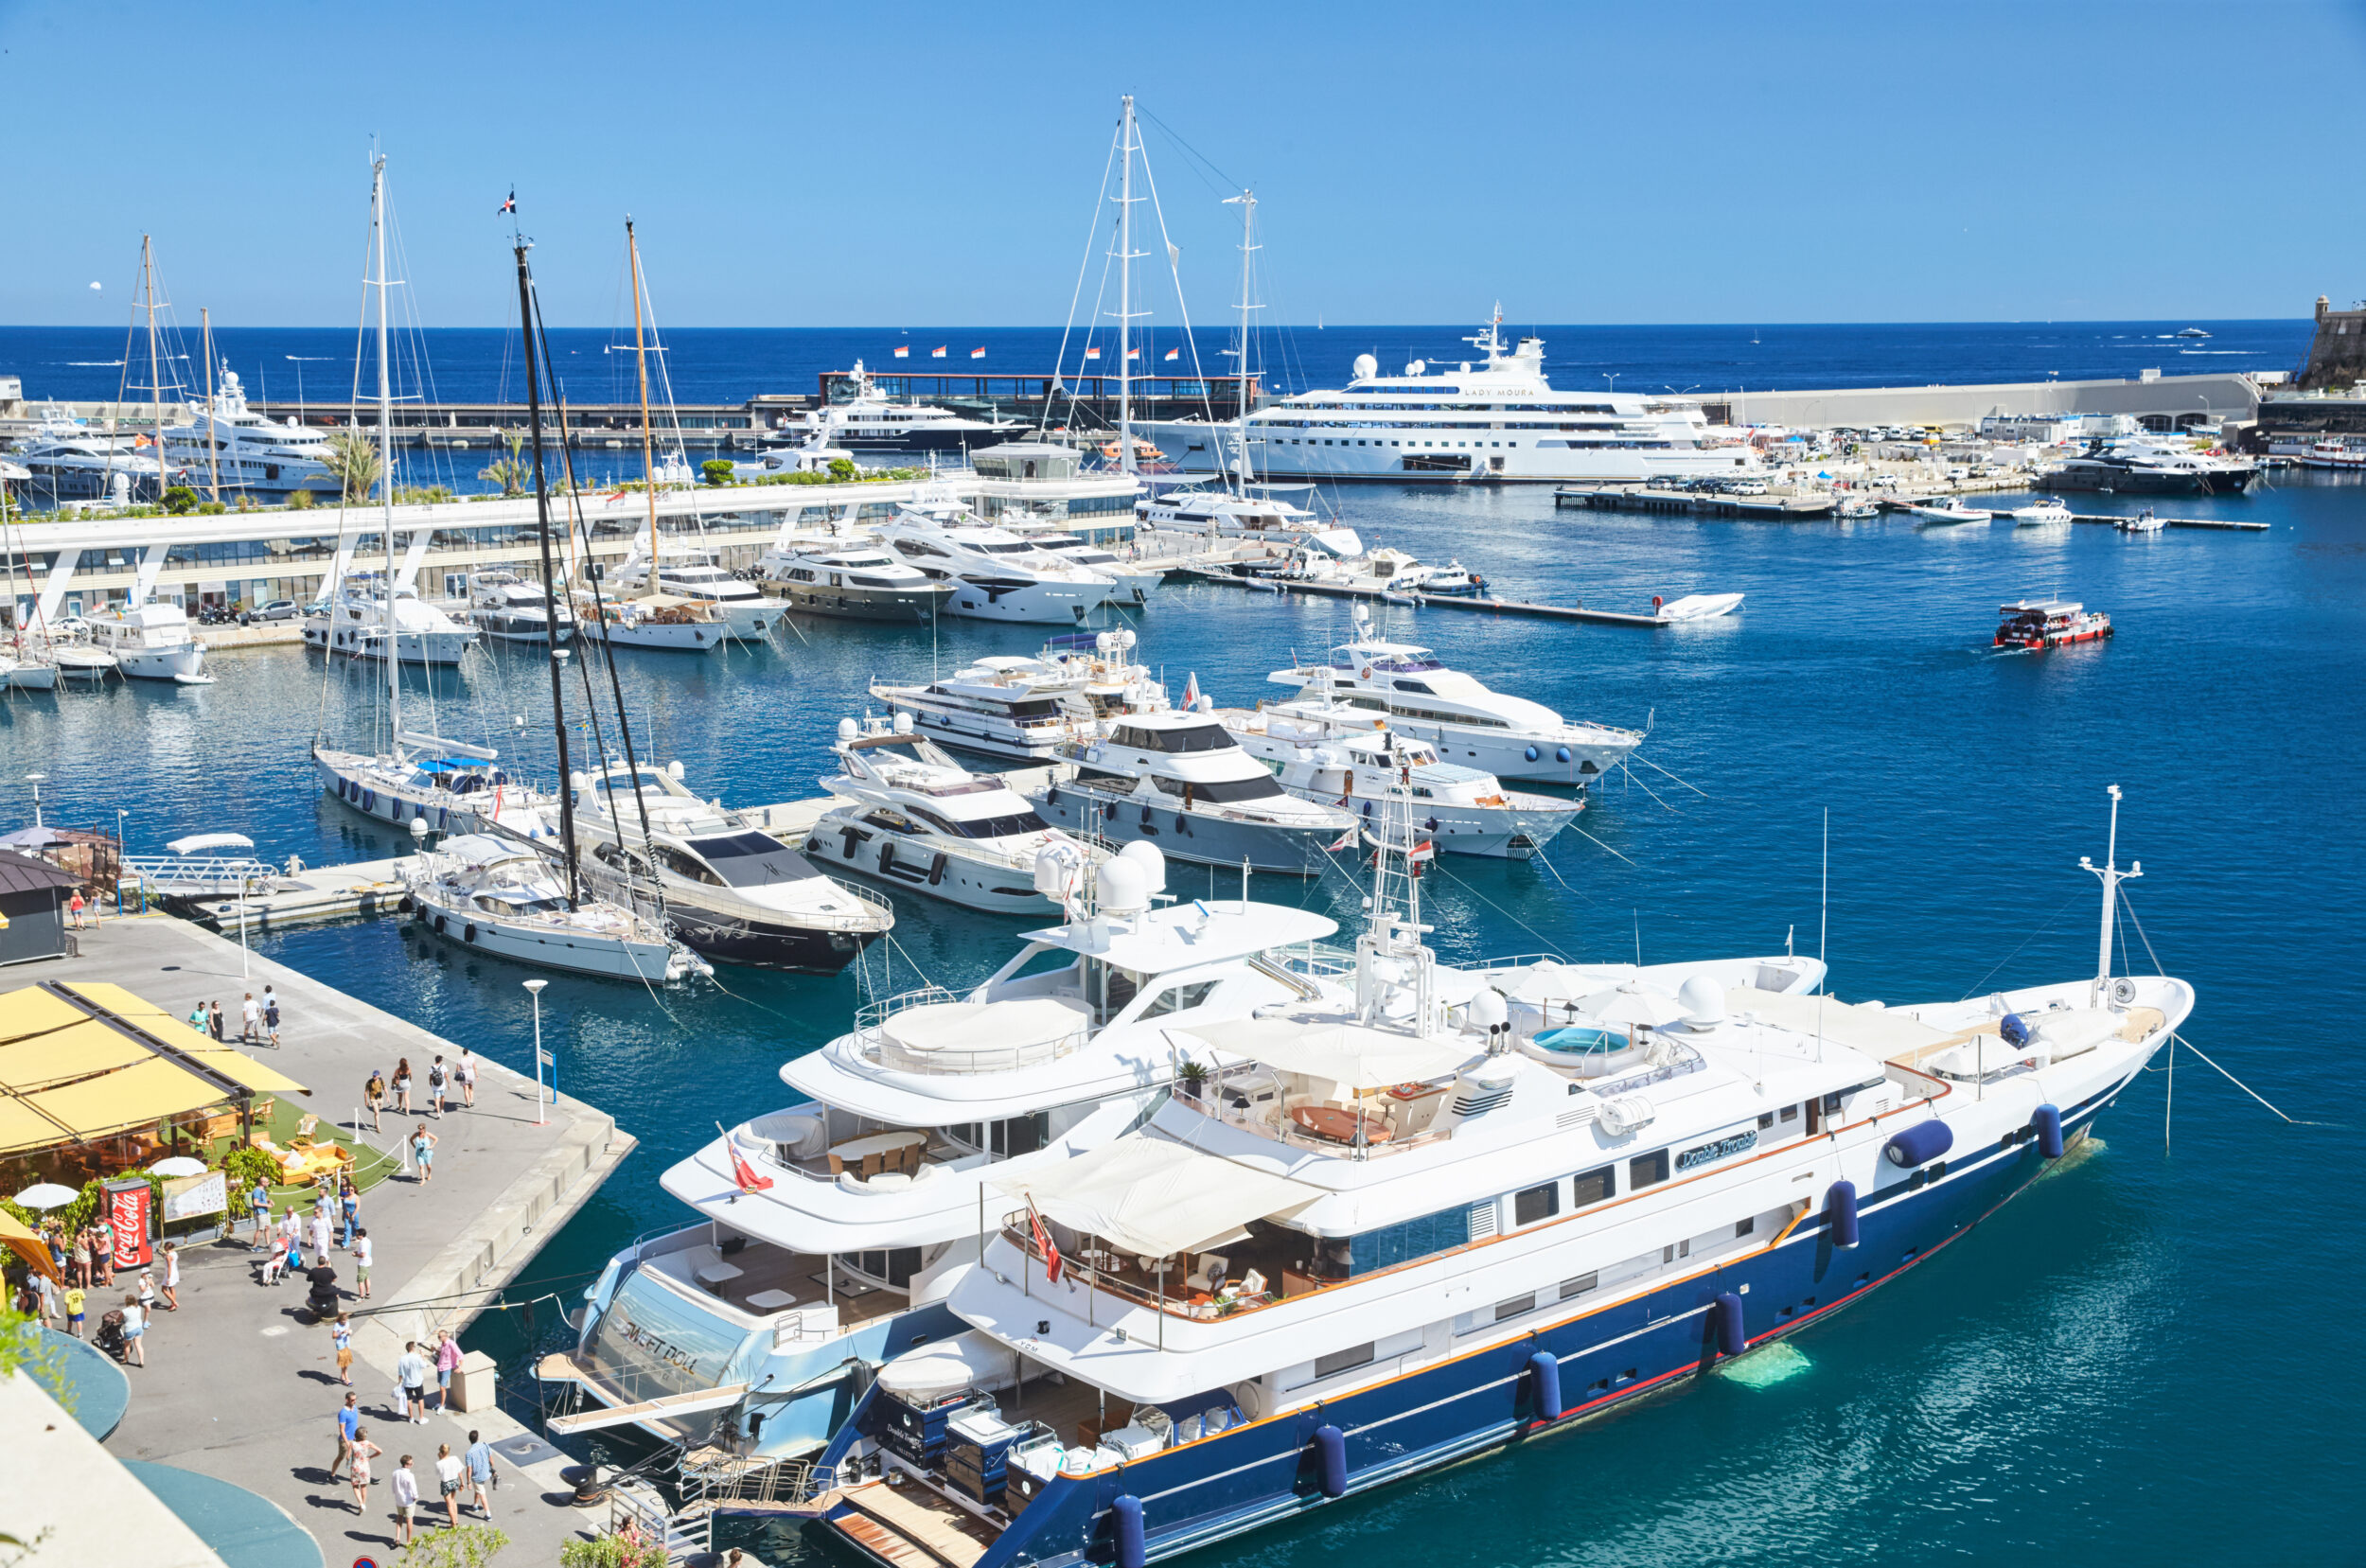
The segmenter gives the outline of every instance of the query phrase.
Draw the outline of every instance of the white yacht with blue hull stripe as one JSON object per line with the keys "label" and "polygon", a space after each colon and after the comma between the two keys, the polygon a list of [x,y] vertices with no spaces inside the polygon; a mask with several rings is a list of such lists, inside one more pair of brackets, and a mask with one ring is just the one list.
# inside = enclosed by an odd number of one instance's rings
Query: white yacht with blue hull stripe
{"label": "white yacht with blue hull stripe", "polygon": [[1152,908],[1164,868],[1148,845],[1096,867],[1068,845],[1039,859],[1038,879],[1071,916],[1065,925],[1034,931],[1000,972],[963,997],[932,987],[863,1008],[853,1031],[780,1069],[797,1101],[731,1130],[664,1173],[664,1189],[698,1212],[697,1224],[644,1239],[613,1259],[593,1289],[575,1349],[543,1361],[541,1378],[580,1387],[588,1407],[552,1421],[556,1433],[626,1426],[685,1447],[709,1442],[761,1458],[793,1457],[820,1448],[848,1415],[850,1394],[877,1364],[958,1331],[945,1298],[979,1253],[990,1175],[1063,1161],[1109,1143],[1147,1119],[1186,1063],[1213,1066],[1209,1048],[1169,1037],[1172,1024],[1245,1018],[1256,1008],[1343,992],[1325,976],[1341,966],[1313,948],[1337,927],[1321,914],[1259,902]]}
{"label": "white yacht with blue hull stripe", "polygon": [[[2106,864],[2103,955],[2096,978],[1946,1003],[1885,1008],[1688,978],[1670,1009],[1637,984],[1586,999],[1593,1018],[1526,1036],[1500,1000],[1441,1004],[1408,922],[1387,984],[1360,982],[1354,1009],[1314,1002],[1233,1023],[1177,1028],[1227,1060],[1219,1074],[1167,1101],[1142,1131],[1046,1172],[1014,1172],[989,1184],[1008,1196],[992,1240],[951,1295],[967,1365],[1006,1371],[949,1395],[927,1380],[955,1358],[947,1347],[891,1362],[822,1457],[836,1482],[826,1526],[874,1560],[897,1565],[914,1542],[958,1535],[972,1568],[1088,1562],[1136,1568],[1465,1457],[1542,1436],[1794,1331],[1940,1251],[2075,1146],[2192,1010],[2195,994],[2181,979],[2111,975],[2110,911],[2122,872]],[[1389,1028],[1390,1001],[1411,991],[1406,1022]]]}

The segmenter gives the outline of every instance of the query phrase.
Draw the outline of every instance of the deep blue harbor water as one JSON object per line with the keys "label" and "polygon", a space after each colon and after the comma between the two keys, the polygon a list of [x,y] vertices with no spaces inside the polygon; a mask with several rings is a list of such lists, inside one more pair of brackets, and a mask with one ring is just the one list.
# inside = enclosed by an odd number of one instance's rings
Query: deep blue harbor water
{"label": "deep blue harbor water", "polygon": [[[1895,1284],[1792,1339],[1805,1369],[1764,1388],[1718,1375],[1594,1424],[1200,1554],[1197,1562],[1309,1568],[1418,1561],[1427,1565],[1913,1562],[2051,1555],[2169,1563],[2357,1561],[2366,1528],[2357,1428],[2366,1405],[2346,1356],[2359,1127],[2333,1072],[2366,1006],[2366,945],[2356,916],[2366,854],[2349,801],[2366,737],[2366,487],[2286,474],[2249,499],[2175,502],[2164,512],[2267,520],[2267,534],[1748,523],[1555,511],[1548,489],[1347,490],[1341,504],[1366,537],[1476,567],[1510,596],[1640,609],[1655,592],[1745,591],[1735,617],[1659,633],[1400,610],[1396,629],[1494,683],[1584,717],[1651,727],[1648,766],[1610,785],[1542,864],[1443,860],[1427,905],[1448,959],[1543,949],[1598,959],[1817,948],[1820,836],[1829,812],[1831,985],[1843,998],[1929,999],[2092,972],[2097,897],[2077,857],[2103,854],[2109,784],[2126,787],[2119,853],[2144,861],[2125,962],[2185,976],[2199,989],[2191,1040],[2306,1126],[2283,1123],[2189,1054],[2178,1058],[2174,1153],[2163,1153],[2163,1076],[2150,1076],[2100,1124],[2102,1144]],[[134,851],[200,828],[246,831],[272,858],[363,859],[398,847],[318,794],[305,760],[317,719],[333,740],[367,726],[374,683],[278,648],[218,656],[212,688],[125,686],[0,701],[0,824],[31,819],[25,772],[42,770],[52,822],[102,825],[127,808]],[[529,1293],[577,1285],[634,1234],[688,1218],[657,1187],[661,1171],[726,1125],[783,1101],[776,1068],[842,1028],[864,982],[723,970],[720,986],[667,993],[555,978],[543,1012],[566,1090],[615,1112],[643,1146],[528,1269]],[[693,787],[746,804],[813,795],[837,718],[861,709],[866,680],[989,651],[1033,651],[1024,630],[947,621],[940,633],[817,625],[775,652],[623,656],[627,698],[655,755],[683,760]],[[1767,385],[1870,384],[2187,368],[2133,327],[1763,328]],[[261,944],[278,959],[528,1071],[527,971],[415,938],[381,921],[299,931]],[[1230,703],[1273,694],[1265,672],[1340,639],[1346,607],[1170,585],[1140,619],[1145,656]],[[1545,329],[1554,368],[1591,361],[1679,387],[1738,371],[1747,328]],[[861,333],[764,334],[706,356],[677,333],[681,397],[810,389],[810,370],[874,352]],[[901,899],[892,976],[870,960],[873,986],[972,982],[1001,962],[1020,924]],[[434,692],[457,738],[542,723],[537,665],[492,653]],[[1998,603],[2060,593],[2112,613],[2114,641],[2029,657],[1989,651]],[[2277,369],[2298,361],[2305,323],[2200,324]],[[112,396],[71,386],[1,329],[0,364],[37,395]],[[1355,890],[1336,876],[1312,885],[1259,878],[1256,892],[1351,913]],[[529,1352],[513,1316],[472,1331],[513,1368]],[[762,1542],[768,1560],[807,1559],[819,1549],[784,1535]],[[1385,349],[1446,355],[1444,327]],[[548,741],[524,739],[514,754],[547,773]]]}

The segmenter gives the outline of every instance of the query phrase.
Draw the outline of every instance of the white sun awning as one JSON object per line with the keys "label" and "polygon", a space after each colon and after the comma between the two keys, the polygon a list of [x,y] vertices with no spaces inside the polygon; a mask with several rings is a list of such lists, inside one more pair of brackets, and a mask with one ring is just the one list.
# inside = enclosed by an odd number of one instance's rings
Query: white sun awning
{"label": "white sun awning", "polygon": [[988,1179],[994,1190],[1033,1202],[1038,1211],[1067,1227],[1107,1241],[1121,1251],[1157,1259],[1195,1250],[1237,1235],[1248,1221],[1293,1213],[1326,1194],[1320,1189],[1162,1139],[1138,1136],[1118,1139],[1087,1154],[1040,1169]]}
{"label": "white sun awning", "polygon": [[1477,1052],[1413,1035],[1351,1024],[1308,1024],[1282,1018],[1248,1018],[1213,1023],[1183,1031],[1225,1053],[1245,1057],[1280,1070],[1332,1082],[1351,1089],[1372,1089],[1436,1079],[1454,1074]]}

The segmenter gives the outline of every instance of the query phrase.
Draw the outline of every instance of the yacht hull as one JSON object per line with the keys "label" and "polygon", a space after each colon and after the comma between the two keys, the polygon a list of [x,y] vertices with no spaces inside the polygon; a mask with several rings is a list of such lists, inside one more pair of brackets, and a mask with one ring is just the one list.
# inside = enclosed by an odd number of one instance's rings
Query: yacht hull
{"label": "yacht hull", "polygon": [[643,980],[653,985],[667,982],[671,950],[665,943],[569,932],[490,917],[483,911],[442,907],[415,895],[416,923],[425,930],[458,946],[520,962],[579,974]]}
{"label": "yacht hull", "polygon": [[58,671],[54,665],[11,663],[0,671],[0,683],[16,690],[55,690],[58,682]]}
{"label": "yacht hull", "polygon": [[436,834],[472,833],[485,825],[475,806],[492,807],[497,796],[491,791],[459,797],[392,787],[364,772],[368,760],[358,755],[322,751],[314,754],[315,772],[325,792],[360,815],[397,826],[421,819]]}
{"label": "yacht hull", "polygon": [[[538,644],[551,642],[548,620],[539,614],[526,615],[510,612],[479,609],[471,612],[471,624],[481,635],[500,642]],[[561,622],[557,640],[563,643],[574,634],[574,625],[572,621]]]}
{"label": "yacht hull", "polygon": [[1008,721],[994,715],[960,710],[934,710],[887,697],[892,713],[911,713],[915,731],[934,741],[968,753],[1026,764],[1039,764],[1054,760],[1059,746],[1076,737],[1065,724],[1046,740],[1030,741]]}
{"label": "yacht hull", "polygon": [[1121,844],[1140,840],[1154,844],[1169,859],[1239,870],[1245,861],[1257,872],[1316,876],[1331,865],[1326,849],[1341,836],[1338,828],[1286,826],[1216,815],[1205,809],[1178,810],[1167,802],[1144,803],[1133,796],[1113,799],[1086,794],[1071,784],[1028,794],[1043,817],[1057,827]]}
{"label": "yacht hull", "polygon": [[[1528,795],[1520,805],[1499,808],[1419,802],[1414,825],[1431,840],[1438,853],[1501,858],[1530,859],[1580,814],[1576,802]],[[1376,822],[1384,807],[1371,801],[1345,801],[1301,789],[1290,789],[1293,796],[1355,812],[1367,823]]]}
{"label": "yacht hull", "polygon": [[2255,467],[2223,471],[2152,470],[2072,463],[2046,477],[2050,488],[2091,492],[2150,495],[2238,495],[2248,493],[2259,479]]}
{"label": "yacht hull", "polygon": [[[448,631],[398,631],[396,638],[397,657],[399,663],[445,666],[457,666],[477,639],[474,630],[462,629]],[[334,655],[372,660],[384,659],[382,628],[340,625],[332,628],[327,622],[312,618],[305,623],[302,634],[305,643]]]}
{"label": "yacht hull", "polygon": [[806,841],[803,851],[819,864],[837,867],[869,881],[985,912],[1057,918],[1060,906],[1033,889],[1029,871],[953,855],[920,844],[901,844],[876,837],[857,838],[825,817]]}
{"label": "yacht hull", "polygon": [[943,590],[921,591],[833,588],[785,580],[767,584],[785,597],[789,610],[847,619],[925,625],[938,610],[947,595]]}
{"label": "yacht hull", "polygon": [[881,933],[827,931],[700,907],[679,887],[666,888],[666,925],[680,941],[708,959],[738,965],[827,975],[839,973]]}
{"label": "yacht hull", "polygon": [[179,647],[115,650],[118,667],[126,678],[190,683],[200,677],[205,649],[201,645],[193,643]]}
{"label": "yacht hull", "polygon": [[588,621],[584,625],[584,635],[592,640],[613,645],[681,652],[711,652],[725,641],[728,627],[718,623],[653,624],[633,625]]}
{"label": "yacht hull", "polygon": [[1088,613],[1113,593],[1114,584],[1039,583],[1009,588],[986,587],[957,579],[944,612],[961,618],[1039,625],[1081,625]]}
{"label": "yacht hull", "polygon": [[[2034,1141],[1987,1146],[1946,1164],[1938,1180],[1894,1184],[1860,1206],[1861,1244],[1837,1250],[1821,1216],[1810,1212],[1780,1244],[1696,1271],[1649,1294],[1550,1320],[1516,1339],[1087,1475],[1053,1475],[976,1560],[975,1568],[1021,1563],[1068,1568],[1113,1560],[1119,1496],[1140,1501],[1146,1561],[1161,1560],[1326,1506],[1315,1432],[1331,1429],[1344,1436],[1344,1498],[1572,1428],[1585,1418],[1677,1385],[1722,1364],[1712,1313],[1718,1296],[1730,1294],[1741,1304],[1745,1347],[1757,1349],[1822,1319],[1936,1253],[2029,1185],[2049,1165]],[[848,1528],[860,1505],[841,1499],[823,1516],[841,1543],[883,1568],[903,1568],[865,1544],[866,1530]],[[2063,1121],[2066,1138],[2082,1143],[2104,1108],[2136,1074],[2130,1069]],[[1548,1420],[1540,1409],[1532,1360],[1541,1350],[1555,1358],[1563,1413]],[[821,1457],[836,1464],[874,1417],[875,1390]]]}

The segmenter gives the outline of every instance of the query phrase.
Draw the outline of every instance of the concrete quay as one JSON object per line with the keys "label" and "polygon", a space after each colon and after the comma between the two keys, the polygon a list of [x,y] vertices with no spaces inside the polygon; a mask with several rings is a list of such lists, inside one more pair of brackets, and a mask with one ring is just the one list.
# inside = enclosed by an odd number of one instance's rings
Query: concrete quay
{"label": "concrete quay", "polygon": [[[158,1312],[145,1342],[147,1367],[130,1367],[132,1407],[107,1446],[120,1458],[160,1460],[235,1482],[269,1497],[312,1534],[331,1565],[392,1552],[391,1474],[406,1452],[431,1498],[435,1447],[449,1441],[457,1454],[474,1427],[502,1453],[492,1521],[513,1538],[504,1560],[553,1562],[563,1540],[596,1534],[608,1513],[574,1509],[565,1457],[499,1409],[431,1415],[422,1427],[397,1418],[390,1390],[404,1340],[463,1330],[507,1283],[523,1276],[540,1247],[595,1191],[636,1143],[605,1113],[563,1095],[537,1126],[534,1081],[479,1055],[477,1106],[434,1119],[385,1117],[381,1136],[361,1116],[360,1136],[391,1149],[421,1119],[439,1138],[432,1182],[397,1175],[363,1193],[359,1215],[376,1248],[370,1301],[355,1300],[349,1255],[331,1254],[356,1326],[354,1384],[371,1438],[382,1448],[367,1511],[356,1514],[349,1485],[327,1480],[342,1396],[328,1330],[304,1313],[301,1280],[263,1288],[243,1238],[184,1247],[180,1312]],[[455,1060],[460,1047],[260,956],[242,973],[238,943],[180,920],[150,916],[118,919],[79,934],[79,957],[16,972],[20,980],[113,981],[176,1013],[217,998],[235,1020],[241,995],[270,983],[282,1000],[282,1048],[247,1048],[315,1091],[305,1104],[327,1123],[351,1128],[365,1078],[409,1056],[424,1104],[425,1066],[439,1053]]]}

